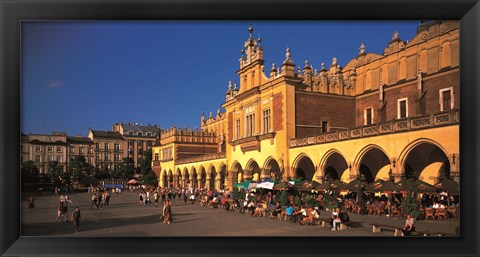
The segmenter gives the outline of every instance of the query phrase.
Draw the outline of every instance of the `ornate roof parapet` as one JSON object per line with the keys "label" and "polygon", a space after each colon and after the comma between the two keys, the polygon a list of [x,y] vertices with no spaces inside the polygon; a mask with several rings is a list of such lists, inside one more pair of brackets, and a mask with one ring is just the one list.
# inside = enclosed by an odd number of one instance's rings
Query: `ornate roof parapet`
{"label": "ornate roof parapet", "polygon": [[282,75],[287,76],[294,77],[295,75],[295,64],[291,58],[290,48],[288,47],[287,46],[286,53],[286,59],[283,61],[282,66]]}
{"label": "ornate roof parapet", "polygon": [[253,34],[252,36],[253,30],[253,28],[251,24],[250,25],[248,29],[249,33],[249,37],[242,47],[241,52],[242,54],[240,60],[239,58],[240,64],[240,68],[242,68],[257,60],[262,60],[263,62],[263,48],[261,45],[261,38],[259,35],[258,39],[254,39]]}

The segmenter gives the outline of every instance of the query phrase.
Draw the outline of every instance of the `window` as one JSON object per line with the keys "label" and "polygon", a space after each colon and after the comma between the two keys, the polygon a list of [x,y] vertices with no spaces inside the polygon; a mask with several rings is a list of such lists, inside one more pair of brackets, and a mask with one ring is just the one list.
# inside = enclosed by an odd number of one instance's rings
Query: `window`
{"label": "window", "polygon": [[143,136],[143,133],[142,132],[138,132],[138,136]]}
{"label": "window", "polygon": [[128,135],[129,134],[130,135],[134,135],[134,132],[133,131],[129,131]]}
{"label": "window", "polygon": [[109,155],[110,154],[106,153],[104,155],[104,160],[107,161],[109,160]]}
{"label": "window", "polygon": [[84,149],[85,148],[81,147],[79,149],[79,154],[84,154]]}
{"label": "window", "polygon": [[240,119],[236,119],[238,120],[235,120],[235,139],[239,139],[240,137]]}
{"label": "window", "polygon": [[101,144],[97,143],[96,144],[96,149],[100,149],[100,146],[99,145]]}
{"label": "window", "polygon": [[35,146],[35,151],[40,152],[41,151],[41,147],[39,146]]}
{"label": "window", "polygon": [[328,131],[328,121],[322,121],[321,124],[321,129],[323,134],[327,133]]}
{"label": "window", "polygon": [[120,160],[119,155],[120,154],[114,154],[114,159],[115,161],[119,161]]}
{"label": "window", "polygon": [[154,156],[154,160],[157,161],[159,160],[159,153],[155,153]]}
{"label": "window", "polygon": [[35,162],[38,163],[42,162],[41,161],[41,156],[39,155],[38,154],[35,158]]}
{"label": "window", "polygon": [[92,157],[88,156],[90,157],[87,157],[87,163],[91,164],[92,162]]}
{"label": "window", "polygon": [[63,159],[62,156],[57,156],[57,161],[61,163]]}
{"label": "window", "polygon": [[408,109],[407,105],[408,103],[407,98],[402,98],[404,99],[399,99],[398,101],[397,118],[400,119],[408,117]]}
{"label": "window", "polygon": [[133,145],[133,140],[128,140],[128,145],[131,146]]}
{"label": "window", "polygon": [[100,154],[98,153],[96,153],[95,158],[98,162],[100,159]]}
{"label": "window", "polygon": [[54,156],[52,155],[48,155],[48,161],[53,161],[54,160]]}
{"label": "window", "polygon": [[47,149],[48,152],[53,152],[53,147],[52,146],[48,146]]}
{"label": "window", "polygon": [[104,143],[104,149],[107,150],[109,149],[109,143]]}
{"label": "window", "polygon": [[269,132],[270,130],[270,109],[268,109],[263,111],[263,133],[265,134]]}
{"label": "window", "polygon": [[91,147],[88,147],[88,151],[87,149],[88,154],[92,154],[92,150],[93,151]]}
{"label": "window", "polygon": [[75,152],[75,147],[72,146],[69,150],[70,155],[71,154],[74,154]]}
{"label": "window", "polygon": [[445,111],[453,109],[454,106],[452,94],[453,90],[453,88],[444,88],[446,89],[442,89],[439,91],[440,95],[440,111]]}
{"label": "window", "polygon": [[256,116],[252,113],[246,116],[246,137],[248,137],[253,136],[254,132],[254,116]]}
{"label": "window", "polygon": [[138,140],[137,143],[138,147],[143,147],[143,140]]}
{"label": "window", "polygon": [[151,136],[152,135],[151,132],[147,132],[146,134],[147,136]]}
{"label": "window", "polygon": [[368,108],[364,110],[364,125],[369,125],[373,124],[373,108]]}
{"label": "window", "polygon": [[119,150],[120,149],[120,145],[117,143],[115,143],[114,146],[114,150]]}
{"label": "window", "polygon": [[62,147],[61,146],[57,146],[56,149],[57,152],[62,152]]}

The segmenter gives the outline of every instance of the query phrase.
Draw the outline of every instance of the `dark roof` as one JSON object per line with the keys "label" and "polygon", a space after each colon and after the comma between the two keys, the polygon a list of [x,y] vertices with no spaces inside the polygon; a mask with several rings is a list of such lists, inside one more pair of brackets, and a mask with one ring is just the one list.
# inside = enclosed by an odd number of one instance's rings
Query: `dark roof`
{"label": "dark roof", "polygon": [[146,126],[130,124],[123,124],[122,122],[121,126],[122,126],[124,131],[136,131],[147,132],[158,133],[162,130],[158,127],[154,126]]}
{"label": "dark roof", "polygon": [[121,134],[117,132],[107,131],[91,130],[92,133],[94,137],[112,138],[124,139],[123,138]]}
{"label": "dark roof", "polygon": [[90,138],[84,137],[68,137],[67,140],[68,143],[79,144],[94,144],[94,143]]}

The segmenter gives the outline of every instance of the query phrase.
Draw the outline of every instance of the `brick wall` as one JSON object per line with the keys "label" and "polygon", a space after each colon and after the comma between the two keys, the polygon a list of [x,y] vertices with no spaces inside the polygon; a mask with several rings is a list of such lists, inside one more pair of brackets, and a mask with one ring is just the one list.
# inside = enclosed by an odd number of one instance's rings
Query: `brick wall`
{"label": "brick wall", "polygon": [[273,97],[273,114],[272,112],[273,118],[273,127],[274,131],[278,131],[283,130],[283,95],[280,91],[280,93],[274,94]]}
{"label": "brick wall", "polygon": [[349,128],[354,126],[355,114],[355,103],[353,97],[348,97],[315,93],[311,93],[296,91],[295,97],[296,125],[296,137],[299,138],[321,134],[321,128],[307,127],[310,126],[321,126],[321,121],[329,121],[329,127],[344,127]]}
{"label": "brick wall", "polygon": [[439,91],[444,88],[453,87],[454,100],[454,108],[459,108],[459,72],[443,75],[432,79],[424,78],[423,86],[425,91],[426,92],[420,103],[416,101],[418,96],[416,80],[406,83],[402,86],[396,86],[390,89],[386,86],[384,98],[386,102],[386,107],[382,110],[378,111],[380,105],[378,91],[377,89],[372,95],[357,97],[355,107],[355,120],[356,126],[364,126],[364,110],[367,108],[373,107],[374,111],[374,123],[380,123],[398,118],[398,100],[404,98],[408,98],[408,116],[412,117],[416,115],[436,113],[440,111],[439,96]]}
{"label": "brick wall", "polygon": [[233,141],[234,136],[233,131],[234,127],[233,129],[233,112],[229,112],[228,115],[228,137],[227,141],[229,142]]}

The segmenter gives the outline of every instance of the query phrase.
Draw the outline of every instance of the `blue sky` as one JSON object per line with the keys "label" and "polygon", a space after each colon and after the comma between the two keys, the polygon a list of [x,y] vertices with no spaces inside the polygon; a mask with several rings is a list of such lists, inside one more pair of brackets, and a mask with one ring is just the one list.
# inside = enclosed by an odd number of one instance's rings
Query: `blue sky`
{"label": "blue sky", "polygon": [[[70,135],[87,135],[89,127],[96,130],[110,130],[113,124],[119,122],[134,122],[142,124],[159,124],[163,129],[175,125],[179,127],[200,127],[200,116],[202,111],[215,113],[224,101],[229,79],[238,83],[238,71],[241,46],[249,36],[248,29],[250,21],[58,21],[31,21],[22,23],[21,131],[25,133],[50,133],[54,131],[66,131]],[[290,46],[291,56],[297,66],[303,67],[305,60],[319,70],[323,61],[329,67],[334,56],[342,67],[357,54],[362,41],[366,46],[366,52],[383,53],[394,32],[398,31],[402,40],[406,41],[414,38],[418,21],[363,21],[359,22],[317,21],[313,22],[299,21],[252,21],[254,38],[261,37],[264,49],[265,71],[269,71],[273,62],[278,66],[285,58],[285,49]]]}

